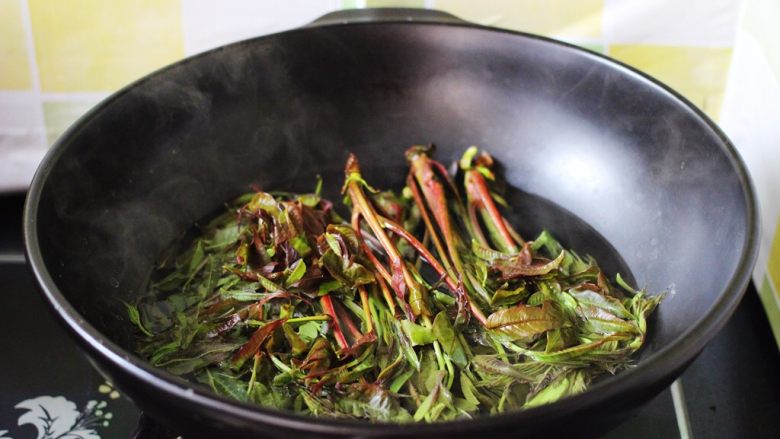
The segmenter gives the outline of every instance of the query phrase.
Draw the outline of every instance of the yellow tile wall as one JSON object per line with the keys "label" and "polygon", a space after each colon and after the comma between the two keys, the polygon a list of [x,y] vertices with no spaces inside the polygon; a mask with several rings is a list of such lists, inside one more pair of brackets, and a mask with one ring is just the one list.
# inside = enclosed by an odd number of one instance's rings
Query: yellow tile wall
{"label": "yellow tile wall", "polygon": [[32,88],[32,82],[23,25],[22,0],[0,0],[0,90],[25,90]]}
{"label": "yellow tile wall", "polygon": [[569,38],[599,38],[602,33],[603,0],[501,0],[493,1],[455,0],[439,0],[435,2],[437,8],[453,13],[461,18],[479,23],[520,31]]}
{"label": "yellow tile wall", "polygon": [[179,0],[125,0],[119,1],[85,0],[52,1],[47,0],[28,0],[42,91],[54,92],[93,91],[109,91],[114,90],[156,69],[183,57],[184,50]]}
{"label": "yellow tile wall", "polygon": [[732,56],[732,48],[640,45],[609,45],[608,55],[645,72],[665,83],[683,95],[713,118],[717,119],[726,83],[729,64]]}

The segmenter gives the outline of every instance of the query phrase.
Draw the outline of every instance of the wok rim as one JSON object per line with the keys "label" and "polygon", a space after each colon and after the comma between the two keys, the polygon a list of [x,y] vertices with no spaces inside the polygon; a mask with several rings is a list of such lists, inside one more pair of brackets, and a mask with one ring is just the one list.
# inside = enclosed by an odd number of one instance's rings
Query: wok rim
{"label": "wok rim", "polygon": [[[656,383],[668,380],[684,369],[727,322],[741,300],[751,276],[758,252],[760,227],[757,202],[752,181],[743,160],[730,140],[710,118],[683,96],[651,76],[612,58],[571,44],[538,35],[469,23],[443,23],[425,19],[413,21],[392,19],[378,22],[339,23],[299,28],[231,43],[183,59],[159,69],[127,85],[109,96],[82,116],[61,135],[47,153],[35,173],[26,198],[23,216],[23,236],[27,263],[50,307],[87,354],[99,356],[103,361],[162,393],[183,403],[211,410],[210,417],[223,416],[241,420],[241,427],[248,425],[259,427],[264,424],[315,434],[368,434],[414,435],[453,430],[468,432],[488,427],[497,428],[569,417],[577,412],[615,403],[630,396],[634,391],[649,389]],[[178,68],[219,51],[294,32],[309,32],[316,29],[361,26],[400,25],[442,26],[465,28],[498,33],[537,41],[570,50],[609,66],[625,75],[641,80],[661,93],[667,93],[680,105],[707,126],[720,140],[718,147],[729,160],[740,183],[746,205],[746,234],[734,273],[705,314],[694,322],[672,342],[646,357],[634,367],[619,373],[616,377],[594,384],[584,392],[553,403],[518,411],[469,419],[432,423],[376,423],[310,417],[228,399],[206,389],[195,387],[188,381],[152,366],[132,352],[122,348],[88,322],[71,304],[57,286],[47,269],[39,246],[37,216],[40,198],[48,177],[60,157],[72,143],[71,139],[105,108],[132,90],[174,68]]]}

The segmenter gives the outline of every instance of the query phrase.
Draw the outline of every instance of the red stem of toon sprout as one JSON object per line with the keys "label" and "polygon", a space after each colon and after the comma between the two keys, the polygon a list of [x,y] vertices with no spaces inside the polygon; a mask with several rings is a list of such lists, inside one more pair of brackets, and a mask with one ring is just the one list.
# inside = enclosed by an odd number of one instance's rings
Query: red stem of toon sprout
{"label": "red stem of toon sprout", "polygon": [[331,317],[332,325],[334,333],[334,336],[341,349],[347,349],[349,345],[340,326],[332,300],[329,294],[327,294],[321,297],[320,301],[324,312]]}
{"label": "red stem of toon sprout", "polygon": [[[456,270],[461,272],[463,268],[453,235],[453,229],[446,198],[444,185],[442,181],[449,182],[449,178],[441,164],[433,160],[425,153],[417,153],[407,156],[411,166],[410,175],[413,174],[426,201],[438,225],[449,252],[449,257]],[[436,176],[437,170],[440,175]]]}
{"label": "red stem of toon sprout", "polygon": [[504,218],[500,213],[491,196],[483,176],[477,171],[472,169],[467,171],[466,176],[466,181],[467,191],[471,192],[475,199],[479,201],[482,207],[486,209],[502,238],[507,249],[511,252],[518,252],[518,247],[512,235],[507,228]]}
{"label": "red stem of toon sprout", "polygon": [[345,322],[348,330],[355,341],[359,340],[363,335],[346,312],[341,304],[336,301],[333,305],[335,310],[341,321]]}
{"label": "red stem of toon sprout", "polygon": [[362,180],[359,163],[354,154],[350,154],[345,167],[346,189],[353,203],[354,209],[360,211],[362,217],[368,223],[369,227],[384,249],[392,269],[390,284],[403,305],[404,310],[410,320],[414,321],[415,316],[406,298],[407,282],[414,282],[413,278],[409,273],[404,261],[391,239],[387,235],[378,219],[379,216],[363,192],[360,181],[355,181],[355,175]]}
{"label": "red stem of toon sprout", "polygon": [[355,211],[353,214],[351,219],[352,227],[355,231],[364,252],[375,269],[374,275],[377,282],[380,286],[384,297],[387,304],[390,309],[391,313],[395,318],[396,314],[396,310],[395,301],[385,281],[392,282],[390,275],[365,241],[360,226],[360,213]]}
{"label": "red stem of toon sprout", "polygon": [[423,246],[414,236],[397,224],[386,218],[381,218],[383,225],[406,240],[409,244],[413,246],[429,264],[445,281],[452,292],[457,295],[462,295],[469,305],[469,309],[477,320],[484,326],[488,321],[482,312],[469,298],[452,277],[446,272],[442,266],[433,256],[428,249]]}
{"label": "red stem of toon sprout", "polygon": [[410,173],[407,178],[407,185],[410,189],[412,193],[412,197],[419,209],[426,227],[430,231],[429,235],[437,251],[440,255],[447,270],[451,270],[448,258],[440,239],[435,231],[427,209],[422,198],[418,184]]}
{"label": "red stem of toon sprout", "polygon": [[352,227],[355,231],[364,252],[370,261],[375,267],[379,274],[387,280],[387,282],[392,282],[392,277],[376,256],[372,250],[365,241],[360,226],[360,220],[361,214],[358,212],[354,212],[352,216]]}
{"label": "red stem of toon sprout", "polygon": [[474,236],[479,243],[485,247],[490,248],[490,244],[486,238],[479,225],[479,221],[477,215],[476,207],[474,203],[469,203],[467,208],[470,222],[472,223],[472,229],[474,233]]}
{"label": "red stem of toon sprout", "polygon": [[441,277],[445,278],[445,281],[450,288],[454,290],[455,280],[451,278],[446,270],[426,247],[410,233],[398,224],[386,218],[380,218],[380,220],[387,229],[403,238],[405,240],[417,250],[426,261]]}

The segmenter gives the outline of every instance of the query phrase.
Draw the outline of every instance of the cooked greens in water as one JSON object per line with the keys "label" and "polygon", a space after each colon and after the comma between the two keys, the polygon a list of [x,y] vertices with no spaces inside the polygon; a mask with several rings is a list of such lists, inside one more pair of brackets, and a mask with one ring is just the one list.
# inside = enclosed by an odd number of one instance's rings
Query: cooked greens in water
{"label": "cooked greens in water", "polygon": [[646,320],[663,296],[649,296],[628,286],[618,275],[613,285],[594,260],[565,249],[545,230],[534,241],[522,238],[498,209],[505,202],[493,189],[492,157],[471,148],[464,154],[455,177],[431,157],[432,148],[415,146],[406,151],[409,173],[402,194],[375,189],[364,179],[356,156],[348,157],[343,192],[352,216],[343,219],[318,192],[302,195],[256,191],[238,198],[225,213],[201,228],[201,233],[185,250],[162,261],[146,297],[128,307],[129,318],[138,327],[138,353],[156,366],[210,386],[215,392],[241,401],[323,417],[364,419],[378,422],[439,421],[505,412],[544,404],[584,391],[595,378],[628,367],[631,355],[642,347],[647,330]]}

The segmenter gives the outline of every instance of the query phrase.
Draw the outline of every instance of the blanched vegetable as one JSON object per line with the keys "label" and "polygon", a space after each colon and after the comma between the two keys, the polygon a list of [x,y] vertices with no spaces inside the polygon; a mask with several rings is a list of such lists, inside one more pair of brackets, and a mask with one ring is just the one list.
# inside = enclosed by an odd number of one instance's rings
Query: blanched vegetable
{"label": "blanched vegetable", "polygon": [[598,376],[617,372],[630,364],[630,356],[643,346],[648,318],[661,299],[630,288],[620,277],[616,287],[592,260],[565,249],[545,230],[534,240],[525,240],[512,227],[500,211],[505,202],[491,186],[495,178],[491,156],[471,148],[464,154],[455,177],[431,157],[432,148],[416,146],[406,151],[410,170],[402,195],[375,190],[363,176],[356,156],[347,160],[343,190],[351,215],[344,220],[318,192],[300,195],[257,191],[238,198],[224,214],[199,228],[199,236],[161,262],[143,299],[127,306],[130,321],[137,329],[139,354],[158,367],[207,385],[220,395],[273,408],[326,417],[363,419],[376,422],[441,421],[504,412],[545,404],[582,391]]}

